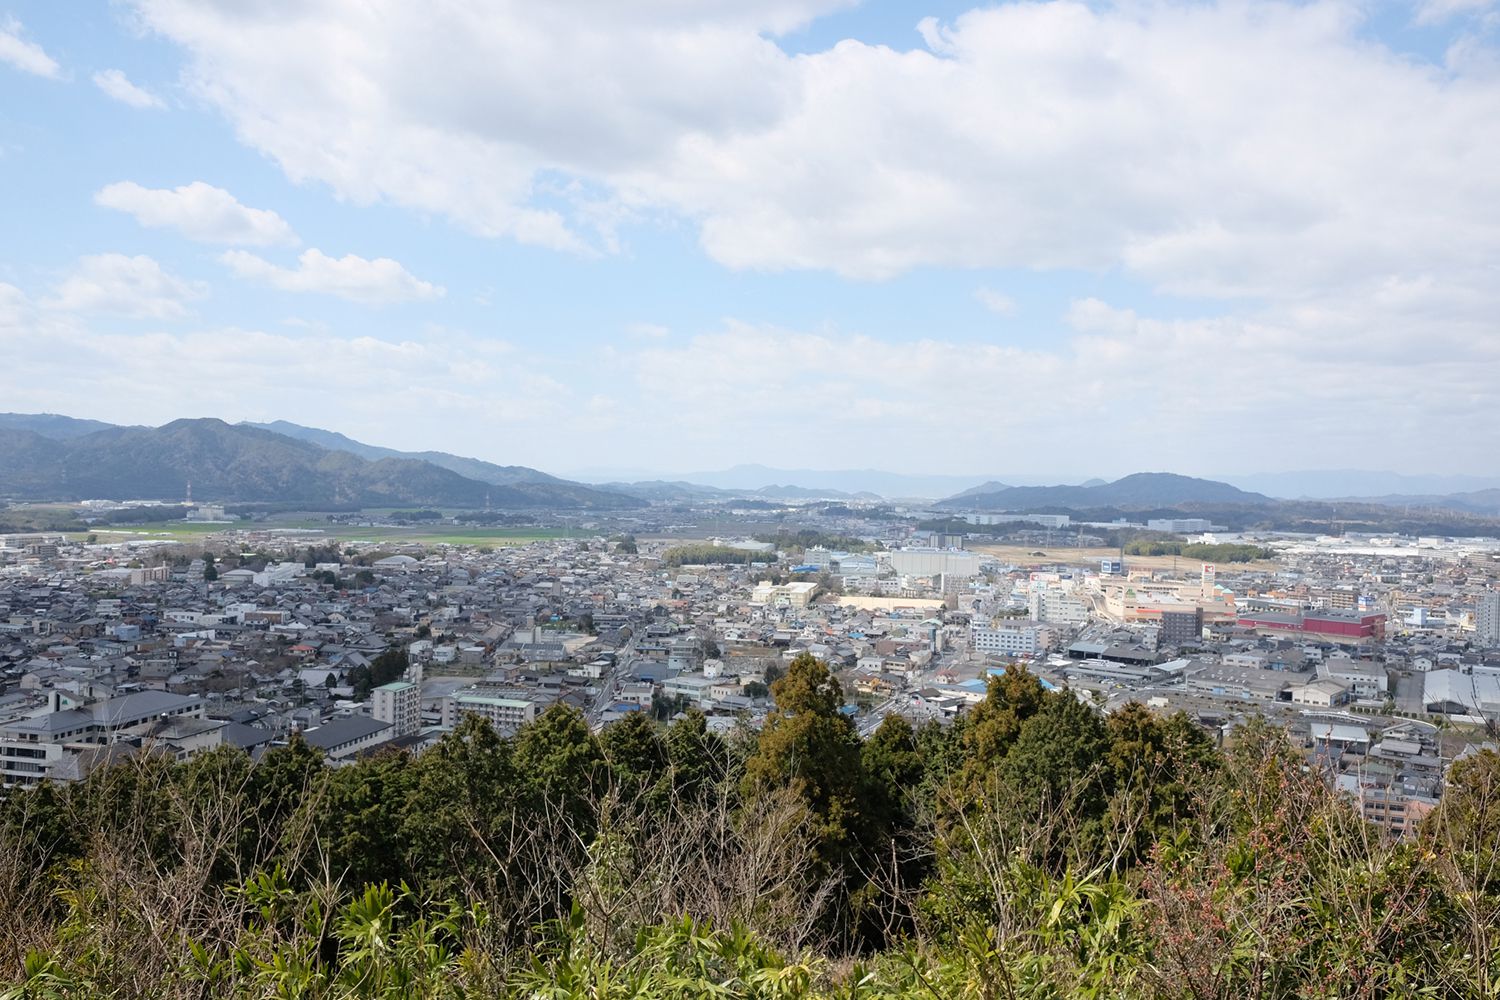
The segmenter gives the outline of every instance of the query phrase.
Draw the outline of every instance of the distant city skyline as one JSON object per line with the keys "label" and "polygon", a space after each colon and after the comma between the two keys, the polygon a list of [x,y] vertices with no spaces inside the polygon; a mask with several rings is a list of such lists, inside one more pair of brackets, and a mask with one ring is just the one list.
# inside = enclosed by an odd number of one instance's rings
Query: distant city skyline
{"label": "distant city skyline", "polygon": [[911,4],[817,0],[619,4],[404,3],[0,0],[0,409],[154,425],[186,416],[295,421],[397,449],[435,449],[567,475],[593,468],[713,470],[742,465],[982,476],[1029,469],[1032,482],[1168,471],[1229,481],[1308,469],[1357,469],[1490,480],[1500,432],[1500,6],[1495,1]]}

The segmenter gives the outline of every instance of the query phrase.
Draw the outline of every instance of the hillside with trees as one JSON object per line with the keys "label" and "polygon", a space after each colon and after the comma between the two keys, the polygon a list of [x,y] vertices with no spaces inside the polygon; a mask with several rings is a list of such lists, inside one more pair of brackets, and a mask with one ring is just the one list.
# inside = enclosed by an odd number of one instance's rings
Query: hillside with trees
{"label": "hillside with trees", "polygon": [[[498,485],[476,480],[430,462],[410,457],[384,457],[373,460],[258,428],[210,419],[183,419],[158,427],[110,427],[90,431],[68,422],[65,437],[50,437],[27,427],[0,428],[0,494],[23,499],[76,500],[105,497],[123,499],[181,499],[190,482],[197,500],[298,503],[319,507],[331,505],[535,508],[568,507],[627,509],[645,505],[634,498],[561,482],[527,481]],[[50,423],[36,425],[51,434]]]}
{"label": "hillside with trees", "polygon": [[1275,728],[1252,723],[1222,749],[1182,714],[1164,719],[1135,704],[1103,717],[1067,692],[1050,692],[1020,666],[991,682],[986,699],[953,725],[913,727],[893,716],[863,740],[842,710],[844,693],[822,664],[804,654],[772,685],[776,706],[762,730],[717,735],[693,712],[664,727],[638,714],[594,734],[575,710],[555,706],[507,740],[472,717],[420,756],[386,751],[333,769],[299,738],[254,762],[236,749],[219,749],[181,763],[148,753],[98,769],[84,782],[12,792],[0,806],[0,969],[13,997],[591,998],[926,998],[1283,998],[1494,997],[1500,969],[1500,757],[1488,751],[1456,764],[1444,802],[1412,839],[1392,840],[1365,823]]}

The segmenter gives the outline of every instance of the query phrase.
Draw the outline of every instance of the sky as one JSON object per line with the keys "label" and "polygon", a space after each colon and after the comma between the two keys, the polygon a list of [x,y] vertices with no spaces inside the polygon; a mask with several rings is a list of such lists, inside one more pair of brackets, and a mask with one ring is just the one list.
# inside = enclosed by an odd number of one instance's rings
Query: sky
{"label": "sky", "polygon": [[740,463],[938,473],[1213,473],[1345,468],[1494,475],[1500,434],[1500,1],[1005,3],[989,5],[831,0],[451,0],[423,5],[402,0],[0,0],[0,409],[149,424],[196,416],[309,424],[389,447],[444,450],[556,472],[714,469]]}

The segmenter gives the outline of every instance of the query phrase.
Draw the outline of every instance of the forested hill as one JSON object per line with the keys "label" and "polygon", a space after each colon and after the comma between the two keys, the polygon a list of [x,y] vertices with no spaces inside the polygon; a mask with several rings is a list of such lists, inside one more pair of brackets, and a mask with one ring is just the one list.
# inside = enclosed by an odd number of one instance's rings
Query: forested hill
{"label": "forested hill", "polygon": [[422,754],[388,751],[331,768],[299,738],[253,761],[237,748],[216,749],[182,763],[148,751],[101,765],[80,783],[11,791],[0,807],[0,974],[23,997],[590,998],[821,998],[847,1000],[1003,1000],[1007,998],[1363,998],[1492,996],[1500,958],[1500,756],[1489,750],[1454,764],[1443,802],[1406,841],[1380,834],[1274,728],[1252,721],[1222,748],[1183,714],[1164,719],[1135,704],[1103,716],[1068,691],[1048,691],[1022,667],[1011,667],[965,718],[915,729],[894,715],[863,740],[842,710],[845,695],[823,665],[804,653],[772,687],[777,707],[760,730],[717,735],[693,712],[664,727],[642,713],[593,733],[577,711],[557,704],[508,739],[473,717]]}
{"label": "forested hill", "polygon": [[1064,507],[1079,509],[1110,507],[1131,507],[1138,508],[1171,507],[1186,504],[1271,504],[1273,500],[1262,495],[1241,490],[1225,483],[1168,473],[1137,473],[1109,483],[1036,487],[1004,487],[987,491],[971,490],[939,502],[938,507],[983,510],[1018,510]]}
{"label": "forested hill", "polygon": [[388,458],[408,459],[426,462],[446,469],[466,478],[501,486],[524,486],[542,483],[551,488],[545,493],[560,498],[572,498],[579,507],[600,507],[621,506],[622,491],[593,487],[560,478],[530,467],[514,465],[503,466],[477,459],[431,450],[411,452],[366,444],[339,433],[279,420],[269,423],[243,425],[270,431],[336,451],[344,451],[372,461]]}
{"label": "forested hill", "polygon": [[643,505],[641,500],[600,491],[535,482],[504,486],[481,482],[418,459],[389,458],[372,461],[253,427],[232,425],[216,419],[183,419],[158,427],[113,427],[53,438],[33,430],[0,426],[0,494],[22,499],[75,500],[94,498],[139,499],[180,499],[191,482],[195,500],[258,501],[370,506],[414,504],[479,508],[579,507],[627,508]]}

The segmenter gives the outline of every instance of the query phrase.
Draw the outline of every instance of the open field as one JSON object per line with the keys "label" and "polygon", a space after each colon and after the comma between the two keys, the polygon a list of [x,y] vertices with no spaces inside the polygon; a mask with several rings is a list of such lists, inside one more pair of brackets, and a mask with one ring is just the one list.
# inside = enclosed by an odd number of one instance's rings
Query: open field
{"label": "open field", "polygon": [[304,536],[311,542],[321,539],[355,542],[386,543],[413,543],[488,546],[523,545],[534,541],[572,537],[568,531],[536,528],[462,528],[451,525],[364,527],[300,520],[251,524],[203,524],[180,522],[103,528],[90,532],[71,532],[70,537],[81,539],[92,533],[104,542],[149,539],[159,539],[189,542],[230,531],[317,531],[317,535]]}
{"label": "open field", "polygon": [[[1061,564],[1073,566],[1091,566],[1097,570],[1101,559],[1120,556],[1117,548],[1086,548],[976,544],[970,541],[969,549],[993,555],[1002,561],[1020,566],[1047,564]],[[1174,572],[1186,575],[1200,574],[1204,561],[1183,556],[1127,556],[1123,557],[1126,571],[1143,570],[1158,572]],[[1260,560],[1247,563],[1216,563],[1224,572],[1234,569],[1273,570],[1278,567],[1274,561]],[[1045,553],[1038,557],[1037,552]]]}

